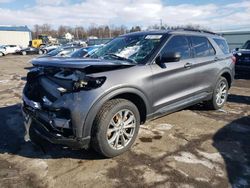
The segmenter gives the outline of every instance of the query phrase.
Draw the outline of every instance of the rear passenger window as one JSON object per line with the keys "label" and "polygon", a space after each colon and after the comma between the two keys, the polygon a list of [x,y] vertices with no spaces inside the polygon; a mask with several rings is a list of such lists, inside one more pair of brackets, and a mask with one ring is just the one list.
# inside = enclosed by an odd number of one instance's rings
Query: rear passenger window
{"label": "rear passenger window", "polygon": [[206,37],[192,36],[191,38],[192,42],[192,46],[194,50],[195,56],[196,57],[204,57],[211,56],[215,55],[215,51],[211,44]]}
{"label": "rear passenger window", "polygon": [[187,38],[183,36],[173,36],[164,47],[162,51],[162,52],[166,53],[171,52],[179,52],[181,55],[181,59],[186,59],[191,57],[190,54],[190,50]]}
{"label": "rear passenger window", "polygon": [[226,41],[223,39],[214,39],[214,40],[223,52],[225,54],[229,54],[230,53],[229,48]]}

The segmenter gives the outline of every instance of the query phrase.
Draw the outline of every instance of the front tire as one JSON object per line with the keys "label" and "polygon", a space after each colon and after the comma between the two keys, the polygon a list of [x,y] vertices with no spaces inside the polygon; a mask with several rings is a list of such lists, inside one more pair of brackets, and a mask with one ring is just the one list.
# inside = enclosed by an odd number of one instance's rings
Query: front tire
{"label": "front tire", "polygon": [[22,51],[22,55],[25,55],[23,56],[27,55],[27,52],[26,51]]}
{"label": "front tire", "polygon": [[213,92],[213,96],[212,99],[206,102],[207,107],[212,110],[217,110],[223,107],[227,100],[229,87],[228,82],[225,77],[220,77],[217,82]]}
{"label": "front tire", "polygon": [[0,52],[0,57],[5,55],[4,54],[4,53]]}
{"label": "front tire", "polygon": [[106,157],[114,157],[123,153],[129,149],[134,142],[137,136],[139,128],[140,122],[140,117],[139,112],[136,106],[131,102],[127,100],[123,99],[114,99],[105,103],[97,115],[94,121],[92,134],[93,136],[92,143],[92,147],[98,152]]}

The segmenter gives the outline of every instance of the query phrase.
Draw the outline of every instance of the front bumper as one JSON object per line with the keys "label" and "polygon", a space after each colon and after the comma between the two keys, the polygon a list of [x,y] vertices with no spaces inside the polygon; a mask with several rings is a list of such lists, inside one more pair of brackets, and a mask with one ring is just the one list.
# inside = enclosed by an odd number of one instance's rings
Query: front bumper
{"label": "front bumper", "polygon": [[23,100],[22,111],[26,121],[25,126],[29,121],[29,125],[26,128],[26,141],[28,136],[29,139],[29,129],[32,128],[35,132],[37,134],[46,140],[52,143],[67,146],[73,148],[88,148],[90,141],[90,136],[84,138],[76,137],[73,133],[67,134],[62,130],[65,130],[69,132],[70,132],[71,128],[70,130],[69,120],[67,119],[58,118],[41,109],[41,107],[40,103],[30,100],[24,95],[23,96]]}

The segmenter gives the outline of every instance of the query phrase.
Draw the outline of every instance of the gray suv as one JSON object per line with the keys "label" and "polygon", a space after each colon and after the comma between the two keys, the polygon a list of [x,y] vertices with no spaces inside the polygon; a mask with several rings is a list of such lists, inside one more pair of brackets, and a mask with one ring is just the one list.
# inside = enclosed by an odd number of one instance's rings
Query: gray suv
{"label": "gray suv", "polygon": [[191,31],[183,29],[177,30],[138,32],[119,36],[83,59],[67,58],[39,58],[32,61],[34,67],[27,75],[27,81],[23,93],[23,113],[25,118],[26,140],[40,138],[45,139],[53,143],[64,145],[74,148],[87,148],[91,146],[98,152],[107,157],[114,157],[128,150],[136,139],[140,125],[151,119],[179,110],[191,105],[202,102],[212,109],[219,109],[224,105],[227,99],[229,89],[234,78],[234,59],[230,53],[225,39],[216,34],[199,30]]}

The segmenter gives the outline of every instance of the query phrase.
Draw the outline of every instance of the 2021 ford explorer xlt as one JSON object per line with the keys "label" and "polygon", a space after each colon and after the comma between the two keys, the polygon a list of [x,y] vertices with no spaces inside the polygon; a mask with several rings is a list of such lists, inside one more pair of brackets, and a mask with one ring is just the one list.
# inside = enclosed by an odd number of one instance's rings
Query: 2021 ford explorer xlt
{"label": "2021 ford explorer xlt", "polygon": [[200,31],[174,30],[167,31],[139,32],[124,35],[116,38],[84,59],[60,58],[39,58],[32,61],[34,68],[27,74],[27,81],[23,93],[23,109],[27,133],[32,132],[33,138],[40,136],[54,143],[80,148],[86,148],[91,146],[106,157],[112,157],[120,154],[129,149],[135,140],[138,133],[139,126],[147,120],[172,112],[203,101],[211,108],[218,109],[225,104],[230,86],[234,77],[234,60],[229,52],[227,44],[224,38],[212,33]]}

